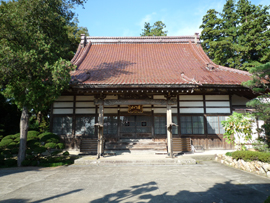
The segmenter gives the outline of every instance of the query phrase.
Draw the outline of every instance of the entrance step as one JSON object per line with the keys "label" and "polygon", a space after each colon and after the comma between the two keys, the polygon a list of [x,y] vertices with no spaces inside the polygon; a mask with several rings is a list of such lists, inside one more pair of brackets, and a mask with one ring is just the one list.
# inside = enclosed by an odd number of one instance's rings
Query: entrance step
{"label": "entrance step", "polygon": [[107,156],[102,157],[99,159],[96,158],[96,156],[83,156],[82,158],[78,159],[75,160],[73,165],[69,166],[72,167],[89,165],[98,164],[96,165],[103,164],[107,164],[128,165],[192,165],[196,164],[196,160],[190,157],[181,156],[174,158],[167,158],[167,155],[152,155],[148,154],[134,155],[133,154],[129,155]]}
{"label": "entrance step", "polygon": [[80,152],[90,154],[97,154],[97,139],[84,138],[81,140],[80,151]]}
{"label": "entrance step", "polygon": [[107,142],[105,142],[105,151],[110,150],[117,150],[115,151],[123,150],[127,150],[131,151],[138,150],[150,150],[165,151],[167,150],[166,146],[166,142],[162,141],[154,141],[151,139],[120,139],[119,141],[115,142],[111,141]]}
{"label": "entrance step", "polygon": [[106,155],[154,155],[163,154],[161,155],[167,154],[167,151],[165,150],[105,150],[104,153]]}

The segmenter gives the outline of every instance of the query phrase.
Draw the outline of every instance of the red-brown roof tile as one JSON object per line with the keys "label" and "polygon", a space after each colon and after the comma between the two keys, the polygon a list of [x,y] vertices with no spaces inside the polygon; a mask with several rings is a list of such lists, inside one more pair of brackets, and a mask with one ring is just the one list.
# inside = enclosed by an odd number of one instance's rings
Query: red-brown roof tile
{"label": "red-brown roof tile", "polygon": [[[90,78],[82,84],[93,84],[122,85],[127,84],[131,85],[142,84],[199,84],[240,85],[242,82],[250,79],[250,74],[247,72],[217,65],[212,62],[204,52],[200,44],[197,44],[194,36],[187,36],[183,37],[142,37],[144,38],[136,37],[108,38],[96,37],[87,37],[87,45],[83,48],[79,48],[72,61],[73,64],[77,65],[77,69],[71,73],[72,77],[77,79]],[[89,70],[90,77],[84,77]]]}

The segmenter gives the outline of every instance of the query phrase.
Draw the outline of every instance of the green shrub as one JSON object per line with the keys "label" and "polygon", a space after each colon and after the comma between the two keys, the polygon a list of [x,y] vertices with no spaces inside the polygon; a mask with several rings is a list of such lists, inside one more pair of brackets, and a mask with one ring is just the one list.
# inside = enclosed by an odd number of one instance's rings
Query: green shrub
{"label": "green shrub", "polygon": [[46,148],[42,146],[38,146],[38,147],[33,148],[33,153],[36,154],[40,154],[44,152],[46,152]]}
{"label": "green shrub", "polygon": [[60,153],[61,152],[63,151],[61,150],[57,150],[53,152],[52,151],[51,155],[54,156]]}
{"label": "green shrub", "polygon": [[2,135],[0,135],[0,142],[2,140],[4,136]]}
{"label": "green shrub", "polygon": [[228,152],[224,155],[229,156],[231,157],[232,156],[232,152]]}
{"label": "green shrub", "polygon": [[6,136],[1,140],[13,139],[12,140],[16,138],[15,135],[8,135]]}
{"label": "green shrub", "polygon": [[52,139],[50,138],[54,138],[58,140],[59,142],[59,137],[56,135],[52,133],[48,132],[44,133],[43,133],[39,135],[40,140],[43,142],[49,142],[46,140]]}
{"label": "green shrub", "polygon": [[268,196],[268,198],[263,202],[266,203],[270,203],[270,196]]}
{"label": "green shrub", "polygon": [[6,159],[5,162],[5,166],[10,167],[17,166],[17,160],[13,159]]}
{"label": "green shrub", "polygon": [[28,131],[27,137],[27,141],[33,140],[37,140],[39,137],[38,138],[39,132],[37,131]]}
{"label": "green shrub", "polygon": [[39,161],[35,160],[31,162],[31,166],[38,166],[38,162]]}
{"label": "green shrub", "polygon": [[270,153],[259,152],[249,151],[236,151],[232,153],[232,157],[237,160],[239,159],[243,159],[245,161],[257,161],[266,162],[270,163]]}
{"label": "green shrub", "polygon": [[69,165],[74,163],[74,160],[63,160],[65,161],[54,163],[40,163],[40,166],[47,167],[55,167],[65,165]]}
{"label": "green shrub", "polygon": [[27,155],[25,158],[25,160],[32,160],[36,158],[34,155]]}
{"label": "green shrub", "polygon": [[46,142],[51,143],[59,143],[60,139],[58,138],[49,138],[51,139],[47,139]]}
{"label": "green shrub", "polygon": [[22,163],[22,166],[31,166],[31,162],[33,161],[30,160],[26,160],[22,161],[21,165]]}
{"label": "green shrub", "polygon": [[7,148],[12,150],[12,149],[20,147],[19,146],[19,144],[13,141],[14,142],[11,142],[8,146],[7,144]]}
{"label": "green shrub", "polygon": [[64,156],[68,156],[69,154],[68,150],[67,152],[66,150],[63,154]]}
{"label": "green shrub", "polygon": [[14,154],[18,154],[19,150],[19,147],[14,147],[16,148],[11,149],[11,153]]}
{"label": "green shrub", "polygon": [[6,148],[9,144],[13,142],[13,140],[11,139],[2,139],[0,143],[0,148]]}
{"label": "green shrub", "polygon": [[54,149],[58,146],[57,145],[56,143],[46,143],[45,146],[45,148],[50,149]]}
{"label": "green shrub", "polygon": [[58,143],[57,145],[59,149],[65,149],[65,147],[64,143]]}
{"label": "green shrub", "polygon": [[46,132],[42,133],[38,135],[39,139],[42,139],[44,136],[52,134],[51,132]]}
{"label": "green shrub", "polygon": [[40,142],[39,142],[36,140],[31,140],[27,142],[27,147],[34,148],[40,146]]}
{"label": "green shrub", "polygon": [[20,141],[20,137],[16,137],[18,138],[14,139],[14,141],[19,143]]}

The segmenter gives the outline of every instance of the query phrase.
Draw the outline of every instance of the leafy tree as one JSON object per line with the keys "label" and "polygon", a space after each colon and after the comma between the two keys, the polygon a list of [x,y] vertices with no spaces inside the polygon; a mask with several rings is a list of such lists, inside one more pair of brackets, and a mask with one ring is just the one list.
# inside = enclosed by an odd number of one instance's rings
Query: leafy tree
{"label": "leafy tree", "polygon": [[250,69],[249,72],[253,74],[252,79],[252,80],[243,83],[243,85],[248,87],[252,89],[255,93],[260,95],[255,99],[251,100],[247,105],[250,107],[254,108],[256,110],[253,114],[258,118],[264,121],[264,125],[262,126],[264,129],[269,147],[270,145],[270,95],[269,91],[270,85],[270,77],[269,79],[270,71],[270,62],[263,65],[258,66]]}
{"label": "leafy tree", "polygon": [[163,30],[167,27],[166,26],[162,21],[156,21],[151,27],[150,23],[145,22],[144,29],[142,29],[143,32],[139,35],[144,36],[167,36],[167,32],[169,31],[165,31]]}
{"label": "leafy tree", "polygon": [[232,112],[234,113],[230,116],[228,118],[226,121],[221,121],[222,124],[225,129],[224,137],[227,143],[228,141],[229,145],[231,143],[235,143],[233,144],[237,145],[236,140],[237,137],[238,145],[242,151],[243,150],[246,148],[242,145],[241,144],[241,139],[243,139],[245,141],[250,141],[252,137],[252,124],[254,121],[251,116],[250,114],[243,115],[243,114],[235,112]]}
{"label": "leafy tree", "polygon": [[217,46],[217,42],[218,42],[220,37],[221,37],[220,29],[221,25],[221,19],[218,18],[218,12],[217,12],[213,9],[211,9],[207,11],[207,16],[206,14],[203,18],[203,24],[199,27],[204,29],[202,30],[201,35],[201,39],[203,39],[202,44],[208,56],[212,59],[214,59],[217,54],[219,47]]}
{"label": "leafy tree", "polygon": [[74,52],[73,42],[69,34],[74,22],[74,14],[71,9],[75,3],[82,5],[84,1],[78,0],[19,0],[17,1],[11,1],[7,2],[1,1],[0,10],[0,83],[4,96],[12,99],[19,109],[22,109],[20,125],[20,149],[18,157],[18,166],[21,166],[21,162],[25,159],[25,154],[30,110],[36,112],[46,109],[61,93],[68,86],[70,79],[69,73],[73,67],[69,61]]}
{"label": "leafy tree", "polygon": [[13,134],[17,133],[19,131],[19,127],[18,122],[19,124],[21,112],[17,109],[17,106],[10,101],[5,98],[1,93],[0,95],[0,110],[1,114],[0,119],[0,135],[4,135]]}
{"label": "leafy tree", "polygon": [[209,10],[203,18],[203,24],[199,27],[203,29],[201,35],[202,43],[202,47],[213,61],[218,64],[235,68],[240,69],[248,70],[252,67],[264,64],[270,61],[270,52],[269,48],[270,44],[270,19],[269,10],[270,6],[256,6],[245,0],[240,0],[236,3],[232,0],[227,0],[221,13],[216,12],[214,9]]}

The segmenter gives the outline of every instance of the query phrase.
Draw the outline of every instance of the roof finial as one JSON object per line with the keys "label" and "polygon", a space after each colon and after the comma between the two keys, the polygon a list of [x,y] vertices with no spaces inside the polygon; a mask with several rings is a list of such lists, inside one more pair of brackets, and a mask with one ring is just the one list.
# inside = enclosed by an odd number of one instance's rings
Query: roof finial
{"label": "roof finial", "polygon": [[195,33],[195,37],[194,35],[195,39],[195,43],[196,45],[199,37],[199,33]]}
{"label": "roof finial", "polygon": [[86,35],[85,34],[81,34],[81,42],[80,43],[82,47],[85,47],[86,45]]}

